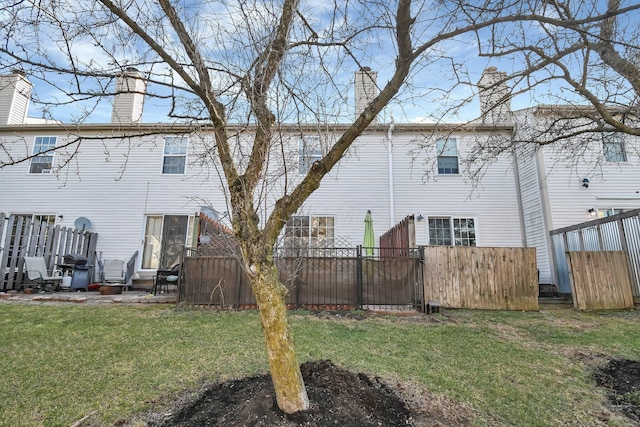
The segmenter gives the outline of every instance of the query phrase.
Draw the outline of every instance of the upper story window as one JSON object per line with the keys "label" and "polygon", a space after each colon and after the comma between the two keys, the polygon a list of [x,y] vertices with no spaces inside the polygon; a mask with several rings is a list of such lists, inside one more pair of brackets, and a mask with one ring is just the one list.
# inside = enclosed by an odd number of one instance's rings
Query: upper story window
{"label": "upper story window", "polygon": [[188,137],[165,137],[165,143],[164,148],[162,174],[185,174],[188,142]]}
{"label": "upper story window", "polygon": [[314,162],[321,160],[323,156],[320,138],[316,136],[305,136],[300,140],[299,153],[299,174],[307,174]]}
{"label": "upper story window", "polygon": [[476,246],[475,223],[474,219],[468,218],[432,217],[429,218],[429,245],[457,246]]}
{"label": "upper story window", "polygon": [[602,134],[603,138],[603,151],[606,162],[627,162],[627,157],[624,144],[624,139],[622,134],[618,132],[606,132]]}
{"label": "upper story window", "polygon": [[50,137],[36,137],[34,142],[33,153],[36,157],[32,157],[30,165],[30,173],[35,174],[47,174],[51,173],[54,155],[52,150],[56,147],[57,137],[48,136]]}
{"label": "upper story window", "polygon": [[458,157],[457,142],[455,138],[447,138],[436,141],[437,158],[438,168],[438,174],[459,174]]}

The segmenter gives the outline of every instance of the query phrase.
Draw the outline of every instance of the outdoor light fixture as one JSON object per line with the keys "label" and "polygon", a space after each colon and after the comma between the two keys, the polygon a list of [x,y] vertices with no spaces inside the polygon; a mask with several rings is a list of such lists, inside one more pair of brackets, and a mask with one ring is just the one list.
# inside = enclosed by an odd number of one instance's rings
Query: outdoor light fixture
{"label": "outdoor light fixture", "polygon": [[61,215],[58,215],[58,217],[61,221],[63,219],[63,215],[59,214]]}
{"label": "outdoor light fixture", "polygon": [[420,214],[419,214],[416,219],[418,220],[416,221],[421,221],[425,218]]}
{"label": "outdoor light fixture", "polygon": [[593,208],[589,208],[588,210],[588,214],[593,217],[597,216],[596,215],[596,210]]}
{"label": "outdoor light fixture", "polygon": [[588,178],[584,178],[582,181],[582,186],[586,188],[590,187],[589,186],[589,180]]}

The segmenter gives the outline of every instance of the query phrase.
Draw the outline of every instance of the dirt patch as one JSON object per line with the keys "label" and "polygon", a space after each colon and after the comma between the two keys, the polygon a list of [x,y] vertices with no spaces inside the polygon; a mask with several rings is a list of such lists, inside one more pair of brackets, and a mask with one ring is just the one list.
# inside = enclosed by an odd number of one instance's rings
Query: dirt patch
{"label": "dirt patch", "polygon": [[596,380],[598,385],[607,389],[609,393],[609,400],[615,409],[620,410],[624,415],[637,422],[640,422],[640,361],[636,361],[623,359],[614,359],[597,369],[595,373]]}
{"label": "dirt patch", "polygon": [[320,427],[337,426],[351,426],[355,427],[376,426],[396,427],[403,426],[425,427],[430,426],[471,426],[471,410],[446,399],[430,395],[423,390],[406,385],[397,384],[390,386],[378,377],[372,378],[364,374],[354,374],[337,366],[326,360],[302,364],[301,369],[311,404],[310,410],[289,416],[281,412],[277,407],[272,383],[268,374],[216,384],[205,389],[197,398],[174,409],[170,415],[149,414],[145,421],[148,426],[165,427],[226,426],[277,426],[281,427],[298,426]]}

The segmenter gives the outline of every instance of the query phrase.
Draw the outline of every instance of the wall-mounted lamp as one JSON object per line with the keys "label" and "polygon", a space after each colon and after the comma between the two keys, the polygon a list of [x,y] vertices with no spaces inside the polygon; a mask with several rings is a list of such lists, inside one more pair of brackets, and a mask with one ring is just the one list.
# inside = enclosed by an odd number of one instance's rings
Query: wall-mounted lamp
{"label": "wall-mounted lamp", "polygon": [[589,180],[588,178],[584,178],[582,181],[582,186],[586,188],[590,187],[589,186]]}
{"label": "wall-mounted lamp", "polygon": [[58,217],[61,221],[63,219],[63,215],[59,214],[61,215],[58,215]]}
{"label": "wall-mounted lamp", "polygon": [[421,221],[425,218],[420,214],[416,217],[417,221]]}
{"label": "wall-mounted lamp", "polygon": [[596,210],[597,209],[591,208],[588,209],[588,213],[591,217],[595,217],[597,213]]}

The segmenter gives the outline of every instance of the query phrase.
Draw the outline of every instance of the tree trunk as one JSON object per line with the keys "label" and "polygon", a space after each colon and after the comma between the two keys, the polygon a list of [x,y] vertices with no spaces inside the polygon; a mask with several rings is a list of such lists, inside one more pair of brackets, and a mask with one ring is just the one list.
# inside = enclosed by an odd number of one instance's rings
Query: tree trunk
{"label": "tree trunk", "polygon": [[277,269],[273,262],[265,262],[252,278],[254,292],[259,309],[265,338],[271,375],[276,394],[277,404],[282,411],[289,414],[309,409],[309,401],[296,356],[292,337],[288,323],[285,300],[287,289],[280,281]]}

